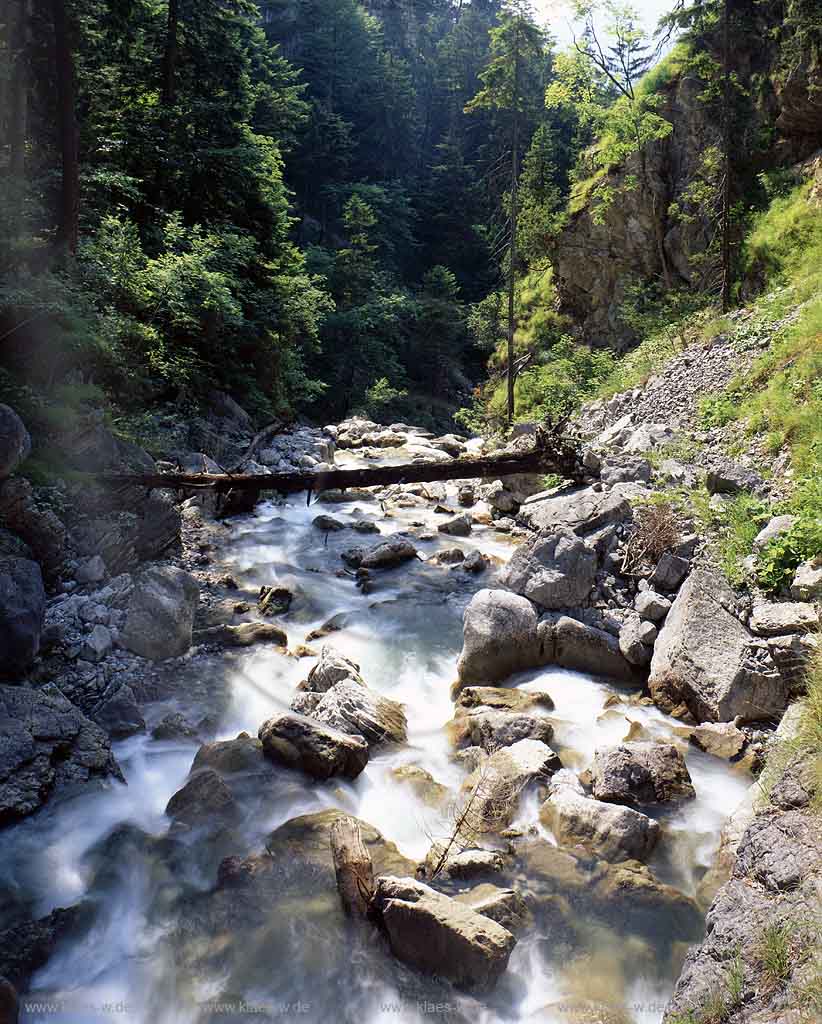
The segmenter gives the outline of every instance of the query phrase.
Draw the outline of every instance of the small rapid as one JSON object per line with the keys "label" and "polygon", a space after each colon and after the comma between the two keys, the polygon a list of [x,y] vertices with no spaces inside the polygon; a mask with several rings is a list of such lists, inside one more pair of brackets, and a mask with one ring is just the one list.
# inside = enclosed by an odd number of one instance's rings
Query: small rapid
{"label": "small rapid", "polygon": [[[82,939],[61,945],[34,977],[21,1020],[81,1024],[113,1019],[135,1024],[204,1024],[215,1020],[276,1019],[416,1022],[432,1019],[482,1021],[568,1021],[563,1000],[598,1000],[623,1008],[626,1021],[658,1022],[685,952],[674,921],[660,922],[658,944],[652,933],[628,935],[586,914],[584,896],[569,896],[576,929],[572,937],[540,919],[519,938],[503,984],[484,1002],[393,972],[379,937],[352,937],[306,877],[282,889],[277,921],[266,943],[246,942],[241,915],[228,939],[244,951],[241,969],[223,969],[202,953],[197,914],[187,909],[211,891],[222,856],[261,851],[270,832],[297,817],[336,807],[369,823],[410,860],[423,859],[432,841],[449,831],[448,813],[398,777],[397,769],[416,765],[455,794],[468,772],[454,757],[446,726],[454,713],[452,697],[465,605],[490,577],[416,562],[375,575],[373,585],[359,589],[339,558],[344,548],[407,531],[425,556],[449,546],[480,551],[501,563],[514,547],[491,527],[477,526],[466,539],[438,535],[433,502],[384,511],[378,502],[353,502],[321,507],[298,495],[283,503],[270,501],[229,527],[216,559],[247,593],[269,584],[288,588],[296,595],[291,610],[280,620],[292,648],[331,622],[333,646],[357,663],[368,686],[406,706],[408,743],[374,751],[366,770],[353,782],[315,783],[283,768],[263,790],[250,784],[242,797],[243,818],[230,835],[223,830],[202,843],[195,832],[170,832],[165,806],[187,777],[199,743],[137,736],[113,745],[127,782],[57,803],[4,833],[0,888],[35,918],[82,901],[90,919]],[[211,657],[182,670],[177,694],[147,710],[149,723],[176,709],[214,720],[216,740],[251,733],[276,711],[286,710],[312,662],[262,645]],[[583,772],[598,747],[619,742],[629,734],[682,742],[680,724],[617,685],[581,673],[549,668],[522,673],[505,684],[551,695],[555,747],[566,767]],[[697,798],[658,814],[664,835],[649,865],[657,878],[693,897],[717,849],[719,831],[751,781],[732,765],[683,745]],[[348,524],[366,517],[377,522],[383,537],[359,537],[349,529],[324,534],[311,523],[321,509]],[[538,822],[536,797],[523,799],[515,825],[555,845],[553,834]],[[349,940],[347,951],[330,947]]]}

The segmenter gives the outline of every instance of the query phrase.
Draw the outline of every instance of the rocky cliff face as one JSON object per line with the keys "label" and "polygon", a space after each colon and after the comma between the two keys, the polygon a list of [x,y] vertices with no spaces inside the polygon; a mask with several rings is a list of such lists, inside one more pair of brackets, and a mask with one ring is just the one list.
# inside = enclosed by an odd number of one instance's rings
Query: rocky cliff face
{"label": "rocky cliff face", "polygon": [[[638,155],[608,173],[602,185],[616,196],[606,207],[594,197],[572,216],[556,242],[552,256],[560,308],[576,324],[580,337],[594,346],[628,347],[634,339],[630,326],[620,321],[619,310],[631,283],[659,281],[668,288],[705,287],[705,268],[695,265],[693,257],[706,251],[717,231],[716,216],[704,206],[691,203],[687,190],[704,175],[703,159],[709,148],[720,145],[720,127],[715,114],[700,98],[704,84],[686,70],[665,86],[660,114],[673,124],[672,134],[645,147],[643,176]],[[759,51],[734,53],[741,80],[761,82],[749,123],[732,144],[741,169],[749,175],[762,168],[801,162],[822,145],[822,70],[808,57],[777,80],[772,68],[777,57],[764,29]],[[755,156],[755,146],[765,137],[772,139],[767,149]],[[626,188],[629,177],[644,180],[645,184]],[[684,210],[685,217],[673,216],[672,203]]]}

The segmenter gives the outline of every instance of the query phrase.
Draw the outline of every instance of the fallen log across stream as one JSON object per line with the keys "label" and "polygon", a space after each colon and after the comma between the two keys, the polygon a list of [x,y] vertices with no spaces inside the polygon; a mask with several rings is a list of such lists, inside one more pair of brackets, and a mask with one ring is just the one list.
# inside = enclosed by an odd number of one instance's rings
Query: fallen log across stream
{"label": "fallen log across stream", "polygon": [[346,490],[409,483],[422,483],[458,479],[495,479],[515,474],[555,473],[567,479],[578,480],[584,475],[577,446],[572,440],[552,432],[539,430],[534,437],[534,444],[524,450],[493,455],[457,458],[447,462],[419,461],[390,466],[363,467],[312,472],[293,472],[269,474],[218,473],[154,473],[106,474],[101,479],[115,487],[141,486],[150,489],[169,489],[192,492],[210,490],[223,499],[223,515],[251,510],[263,491],[290,493],[306,491],[309,495],[330,490]]}

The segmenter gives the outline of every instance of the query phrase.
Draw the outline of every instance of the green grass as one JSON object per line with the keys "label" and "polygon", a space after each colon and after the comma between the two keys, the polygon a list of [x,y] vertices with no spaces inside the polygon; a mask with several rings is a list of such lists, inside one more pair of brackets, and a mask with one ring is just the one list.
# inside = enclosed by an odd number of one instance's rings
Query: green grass
{"label": "green grass", "polygon": [[759,955],[765,980],[772,990],[783,986],[793,972],[794,958],[791,941],[793,930],[787,923],[771,923],[764,928],[760,942]]}

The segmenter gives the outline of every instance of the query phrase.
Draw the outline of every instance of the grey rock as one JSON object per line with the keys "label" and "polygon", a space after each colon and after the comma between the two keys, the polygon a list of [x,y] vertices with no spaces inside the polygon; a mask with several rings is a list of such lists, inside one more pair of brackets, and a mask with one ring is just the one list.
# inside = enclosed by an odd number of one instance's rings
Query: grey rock
{"label": "grey rock", "polygon": [[31,550],[34,560],[39,562],[45,580],[55,580],[60,574],[64,563],[67,532],[65,526],[52,509],[41,505],[36,501],[31,483],[22,477],[13,477],[0,482],[0,521],[6,529],[13,531]]}
{"label": "grey rock", "polygon": [[255,621],[231,624],[224,623],[201,629],[194,632],[192,638],[195,643],[216,643],[229,647],[248,647],[260,643],[272,643],[277,646],[285,648],[288,644],[287,635],[277,624]]}
{"label": "grey rock", "polygon": [[653,587],[668,591],[676,590],[687,576],[690,569],[690,563],[687,559],[669,552],[664,552],[660,558],[655,569],[650,578],[650,582]]}
{"label": "grey rock", "polygon": [[111,752],[109,740],[100,727],[88,719],[52,685],[37,690],[24,686],[0,686],[0,824],[27,816],[37,810],[54,794],[66,793],[80,785],[111,778],[124,781],[119,767]]}
{"label": "grey rock", "polygon": [[132,688],[127,685],[123,685],[99,704],[91,713],[91,717],[112,738],[119,739],[145,731],[145,722],[140,711]]}
{"label": "grey rock", "polygon": [[706,569],[696,569],[678,593],[654,647],[649,683],[652,697],[663,710],[671,710],[684,703],[698,721],[729,721],[738,716],[755,719],[780,715],[787,703],[789,690],[766,646],[757,642],[733,613],[734,595],[722,576]]}
{"label": "grey rock", "polygon": [[762,530],[757,535],[753,542],[753,551],[758,553],[764,549],[770,542],[783,534],[789,531],[797,520],[797,516],[787,515],[780,515],[772,518]]}
{"label": "grey rock", "polygon": [[35,561],[14,557],[2,557],[0,561],[0,675],[22,672],[29,668],[39,651],[41,635],[45,619],[46,597],[40,568]]}
{"label": "grey rock", "polygon": [[756,492],[762,488],[764,483],[763,478],[756,472],[734,463],[728,463],[723,467],[709,471],[706,480],[706,486],[709,494],[735,494],[744,491]]}
{"label": "grey rock", "polygon": [[105,625],[97,624],[85,638],[81,647],[80,656],[83,660],[96,663],[104,659],[113,647],[113,640],[111,632]]}
{"label": "grey rock", "polygon": [[125,625],[121,637],[124,646],[136,654],[152,660],[161,660],[183,655],[189,650],[192,640],[194,615],[199,599],[199,588],[195,578],[178,567],[154,565],[145,569],[135,578],[135,584],[129,601]]}
{"label": "grey rock", "polygon": [[461,733],[465,736],[467,744],[479,747],[489,752],[501,747],[510,746],[522,739],[536,739],[549,746],[553,738],[553,727],[547,718],[533,714],[522,714],[503,711],[481,706],[472,710],[458,721]]}
{"label": "grey rock", "polygon": [[281,713],[268,720],[260,726],[258,734],[265,756],[274,761],[304,772],[322,781],[338,775],[353,780],[363,771],[368,761],[368,746],[363,738],[352,736],[302,715],[291,713]]}
{"label": "grey rock", "polygon": [[666,423],[645,423],[630,433],[622,446],[625,452],[645,452],[669,443],[675,439],[675,432]]}
{"label": "grey rock", "polygon": [[549,785],[549,796],[540,811],[540,818],[553,832],[561,846],[582,845],[607,861],[613,862],[633,859],[645,861],[656,844],[660,834],[660,826],[656,821],[636,810],[587,797],[579,781],[573,772],[564,769],[553,776]]}
{"label": "grey rock", "polygon": [[653,742],[630,742],[596,751],[591,771],[594,797],[599,800],[630,805],[660,803],[694,797],[695,793],[687,767],[681,753],[675,745]]}
{"label": "grey rock", "polygon": [[438,525],[438,532],[453,536],[468,536],[472,530],[472,519],[470,515],[466,513],[455,517],[445,522]]}
{"label": "grey rock", "polygon": [[476,498],[474,488],[470,485],[462,485],[458,490],[457,498],[460,505],[464,507],[470,507],[474,505],[476,501]]}
{"label": "grey rock", "polygon": [[479,550],[475,550],[465,557],[461,566],[465,572],[478,573],[483,571],[488,567],[488,562],[485,556]]}
{"label": "grey rock", "polygon": [[813,604],[800,602],[758,602],[754,606],[749,622],[749,626],[752,632],[759,636],[770,637],[814,631],[819,627],[819,615]]}
{"label": "grey rock", "polygon": [[12,556],[30,560],[34,560],[33,552],[29,546],[23,540],[10,530],[0,527],[0,557]]}
{"label": "grey rock", "polygon": [[642,681],[638,669],[627,660],[620,649],[618,640],[611,634],[596,627],[590,626],[567,616],[561,616],[551,628],[550,637],[544,638],[544,650],[550,655],[547,664],[554,663],[568,669],[603,676],[638,685]]}
{"label": "grey rock", "polygon": [[152,738],[160,741],[177,740],[190,740],[197,739],[199,735],[199,729],[190,723],[181,712],[170,712],[161,719],[151,730]]}
{"label": "grey rock", "polygon": [[600,478],[605,485],[612,486],[617,483],[632,482],[639,482],[648,483],[651,478],[652,468],[650,462],[643,458],[635,457],[616,460],[607,459],[602,465],[600,473]]}
{"label": "grey rock", "polygon": [[80,562],[75,573],[75,577],[79,583],[84,584],[101,582],[105,579],[107,571],[105,562],[100,555],[95,555]]}
{"label": "grey rock", "polygon": [[536,666],[539,662],[541,646],[537,628],[538,620],[533,605],[525,598],[507,591],[484,589],[474,595],[464,614],[463,646],[458,663],[458,675],[462,683],[492,683],[503,679],[515,672]]}
{"label": "grey rock", "polygon": [[657,473],[661,479],[672,484],[692,489],[699,486],[701,478],[698,470],[693,466],[682,463],[672,459],[666,459],[661,462]]}
{"label": "grey rock", "polygon": [[729,759],[734,757],[741,752],[746,742],[746,736],[732,721],[721,723],[704,723],[695,727],[692,731],[689,738],[699,749],[718,757]]}
{"label": "grey rock", "polygon": [[513,889],[502,889],[490,883],[482,883],[465,892],[458,893],[454,898],[458,901],[466,904],[474,911],[498,923],[515,935],[527,925],[532,917],[526,901],[520,893]]}
{"label": "grey rock", "polygon": [[265,771],[268,765],[263,753],[263,744],[258,738],[252,737],[247,733],[243,732],[233,739],[205,743],[198,750],[191,769],[192,774],[200,769],[209,768],[222,774],[257,773]]}
{"label": "grey rock", "polygon": [[393,954],[403,962],[426,974],[436,975],[448,979],[458,987],[477,992],[491,991],[505,971],[517,939],[500,925],[460,902],[452,899],[412,879],[398,879],[390,876],[377,879],[374,904],[387,934]]}
{"label": "grey rock", "polygon": [[597,491],[591,486],[555,496],[535,495],[527,499],[520,511],[519,518],[524,524],[537,531],[551,531],[567,526],[579,536],[594,533],[609,524],[619,524],[631,518],[631,508],[629,502],[618,493],[605,489]]}
{"label": "grey rock", "polygon": [[219,464],[206,454],[202,452],[179,452],[174,455],[175,460],[179,466],[181,472],[193,474],[219,474],[223,472],[222,468]]}
{"label": "grey rock", "polygon": [[324,693],[343,680],[352,681],[362,687],[366,685],[359,672],[359,666],[355,663],[341,654],[332,644],[326,642],[321,649],[319,658],[309,674],[308,679],[298,688],[313,692]]}
{"label": "grey rock", "polygon": [[329,515],[321,514],[314,518],[312,525],[319,529],[327,532],[345,530],[345,524],[341,521]]}
{"label": "grey rock", "polygon": [[353,531],[363,534],[378,534],[381,532],[379,526],[373,521],[365,519],[358,519],[352,525]]}
{"label": "grey rock", "polygon": [[498,578],[501,585],[547,609],[555,609],[579,606],[587,600],[594,583],[597,570],[597,556],[595,551],[567,527],[559,527],[550,532],[543,531],[532,540],[520,546],[500,573]]}
{"label": "grey rock", "polygon": [[23,461],[29,456],[31,449],[31,438],[23,422],[15,411],[8,405],[0,404],[0,480],[4,480],[12,475]]}
{"label": "grey rock", "polygon": [[619,648],[624,656],[632,665],[641,666],[650,664],[652,653],[652,644],[656,637],[656,628],[650,622],[644,622],[637,616],[631,616],[624,624],[620,630],[619,637]]}
{"label": "grey rock", "polygon": [[527,738],[510,745],[496,749],[490,755],[484,754],[463,785],[463,793],[473,793],[472,811],[485,823],[489,831],[499,831],[510,825],[516,816],[521,796],[527,789],[546,784],[552,775],[563,767],[560,757],[545,743],[535,739]]}
{"label": "grey rock", "polygon": [[380,569],[386,569],[395,567],[417,557],[417,550],[411,542],[402,538],[396,538],[384,542],[370,549],[360,548],[354,548],[342,553],[341,557],[351,568]]}
{"label": "grey rock", "polygon": [[638,593],[634,603],[634,607],[642,619],[658,624],[664,620],[671,608],[671,601],[652,590],[648,589]]}
{"label": "grey rock", "polygon": [[364,737],[370,747],[387,742],[401,743],[407,739],[407,720],[401,704],[383,696],[352,680],[345,679],[333,686],[324,693],[311,712],[312,717],[325,724],[346,733]]}
{"label": "grey rock", "polygon": [[236,822],[239,816],[239,809],[228,787],[219,774],[211,768],[204,768],[192,775],[182,788],[171,797],[166,808],[166,814],[174,820],[191,826],[210,825],[228,825]]}
{"label": "grey rock", "polygon": [[802,563],[797,569],[790,590],[791,596],[794,600],[805,601],[817,601],[822,599],[822,562],[818,557],[816,560],[812,559]]}

